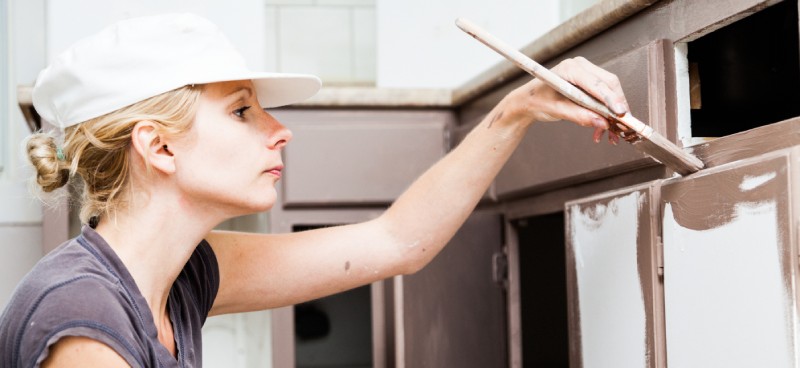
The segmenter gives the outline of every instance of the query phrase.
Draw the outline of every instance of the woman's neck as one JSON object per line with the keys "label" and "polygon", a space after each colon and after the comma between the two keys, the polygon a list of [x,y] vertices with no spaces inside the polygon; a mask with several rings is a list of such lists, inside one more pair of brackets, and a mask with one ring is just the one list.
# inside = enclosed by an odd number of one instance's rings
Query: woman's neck
{"label": "woman's neck", "polygon": [[133,206],[117,212],[114,217],[101,218],[97,226],[96,230],[106,241],[125,265],[148,304],[156,321],[166,317],[166,304],[170,289],[198,244],[219,221],[209,221],[207,214],[179,205],[169,196],[151,196],[145,201],[139,201],[140,207]]}

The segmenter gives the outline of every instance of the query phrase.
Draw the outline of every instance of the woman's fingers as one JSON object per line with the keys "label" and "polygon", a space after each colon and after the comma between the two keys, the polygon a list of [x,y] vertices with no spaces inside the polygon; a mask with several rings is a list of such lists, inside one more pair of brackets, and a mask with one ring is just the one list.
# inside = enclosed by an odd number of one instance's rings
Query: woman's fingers
{"label": "woman's fingers", "polygon": [[[620,82],[617,76],[595,65],[582,57],[564,60],[552,70],[571,83],[572,83],[605,104],[614,114],[623,115],[629,111],[629,107],[622,90]],[[587,114],[588,110],[573,104],[569,108],[561,106],[564,118],[584,126],[595,126],[593,139],[597,144],[601,140],[605,130],[611,127],[608,121],[591,112]],[[613,130],[608,132],[608,140],[610,144],[616,145],[619,141],[619,137]],[[587,125],[587,118],[592,123]]]}
{"label": "woman's fingers", "polygon": [[595,143],[599,143],[605,131],[604,129],[600,128],[595,128],[595,130],[593,136],[593,140]]}
{"label": "woman's fingers", "polygon": [[616,114],[621,115],[628,112],[629,108],[623,92],[618,78],[613,74],[593,64],[583,57],[576,57],[576,58],[564,60],[557,66],[552,69],[563,78],[579,87],[606,105],[610,110]]}
{"label": "woman's fingers", "polygon": [[[609,129],[608,142],[615,145],[619,142],[619,135],[620,131],[605,118],[597,113],[578,105],[537,79],[534,79],[525,86],[519,88],[512,96],[519,96],[510,100],[520,102],[523,110],[527,112],[533,121],[544,121],[567,120],[582,126],[595,128],[592,140],[599,143],[605,131]],[[628,112],[629,108],[618,78],[613,74],[593,64],[584,58],[577,58],[564,60],[551,70],[569,82],[577,86],[606,105],[615,114],[622,115]]]}

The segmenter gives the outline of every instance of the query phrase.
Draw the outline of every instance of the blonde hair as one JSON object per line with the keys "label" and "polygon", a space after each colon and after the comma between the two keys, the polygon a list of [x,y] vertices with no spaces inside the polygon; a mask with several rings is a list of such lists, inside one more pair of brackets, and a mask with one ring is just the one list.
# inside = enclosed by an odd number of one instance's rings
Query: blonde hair
{"label": "blonde hair", "polygon": [[[154,121],[162,134],[177,136],[188,131],[193,122],[202,88],[194,85],[179,88],[147,99],[66,129],[60,157],[55,136],[51,133],[36,132],[28,138],[26,145],[29,160],[37,171],[36,182],[43,192],[49,193],[65,185],[78,173],[82,181],[80,220],[84,223],[98,220],[124,207],[126,203],[122,195],[128,188],[131,173],[129,154],[132,140],[131,133],[136,123],[145,120]],[[149,164],[145,159],[145,163],[149,170]]]}

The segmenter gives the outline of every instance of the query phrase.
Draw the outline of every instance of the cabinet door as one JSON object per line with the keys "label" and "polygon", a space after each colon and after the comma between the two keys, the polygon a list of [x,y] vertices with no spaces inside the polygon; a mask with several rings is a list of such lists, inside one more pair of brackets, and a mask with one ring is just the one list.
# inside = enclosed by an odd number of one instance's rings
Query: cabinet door
{"label": "cabinet door", "polygon": [[575,367],[607,367],[630,368],[664,367],[663,336],[663,292],[658,273],[657,223],[653,215],[657,213],[656,200],[658,188],[654,183],[566,203],[567,249],[567,274],[570,332],[570,366]]}
{"label": "cabinet door", "polygon": [[669,181],[662,186],[661,208],[663,213],[664,271],[667,351],[670,367],[796,367],[796,343],[797,312],[795,298],[796,257],[793,213],[792,168],[796,163],[796,152],[785,150],[701,171],[696,175]]}
{"label": "cabinet door", "polygon": [[[496,182],[496,190],[499,197],[514,196],[578,182],[582,182],[649,165],[655,165],[654,161],[623,141],[618,147],[607,144],[594,144],[589,130],[571,123],[556,122],[543,124],[534,124],[523,141],[498,176]],[[633,114],[650,125],[661,134],[672,137],[667,128],[668,115],[674,112],[673,83],[668,83],[667,67],[673,57],[671,45],[668,41],[658,41],[617,57],[601,65],[619,77]]]}
{"label": "cabinet door", "polygon": [[502,225],[499,215],[477,211],[468,220],[442,252],[424,269],[413,275],[402,277],[401,286],[402,331],[398,337],[404,342],[397,353],[401,355],[399,367],[453,367],[466,368],[503,367],[507,365],[506,322],[505,313],[506,307],[503,287],[493,280],[493,256],[502,250]]}

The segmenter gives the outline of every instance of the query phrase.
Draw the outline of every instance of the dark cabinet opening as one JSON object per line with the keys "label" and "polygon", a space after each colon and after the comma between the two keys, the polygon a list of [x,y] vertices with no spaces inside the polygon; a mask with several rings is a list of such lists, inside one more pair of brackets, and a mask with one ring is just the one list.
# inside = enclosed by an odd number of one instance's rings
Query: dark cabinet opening
{"label": "dark cabinet opening", "polygon": [[560,213],[531,217],[513,222],[518,235],[520,306],[522,338],[522,365],[527,368],[565,368],[569,366],[569,353],[566,273],[565,260],[564,214]]}
{"label": "dark cabinet opening", "polygon": [[691,109],[691,128],[693,137],[720,137],[791,118],[800,115],[800,53],[798,45],[798,3],[794,1],[784,1],[708,34],[688,43]]}
{"label": "dark cabinet opening", "polygon": [[[297,368],[324,368],[341,367],[364,368],[373,367],[372,340],[371,285],[368,285],[294,306],[295,346],[295,360]],[[293,231],[302,231],[322,227],[318,225],[299,225],[293,227]]]}

